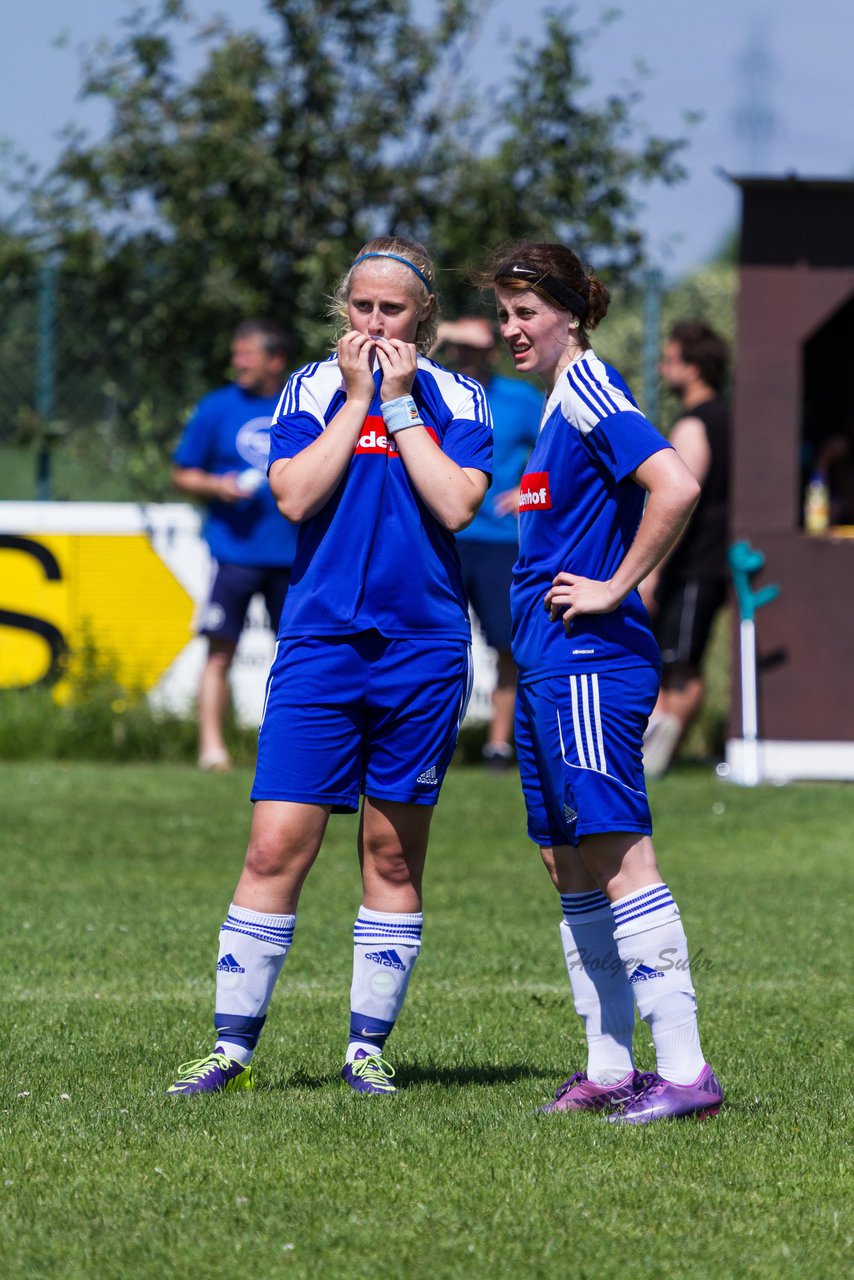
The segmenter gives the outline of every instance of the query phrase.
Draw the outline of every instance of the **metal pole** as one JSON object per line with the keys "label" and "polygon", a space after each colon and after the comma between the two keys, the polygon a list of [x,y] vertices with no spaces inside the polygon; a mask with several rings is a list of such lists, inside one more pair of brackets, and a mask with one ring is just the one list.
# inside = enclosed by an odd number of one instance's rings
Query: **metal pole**
{"label": "metal pole", "polygon": [[40,502],[51,498],[51,454],[47,436],[55,411],[55,373],[56,265],[52,256],[48,255],[40,266],[37,306],[36,393],[36,410],[41,422],[42,433],[36,460],[35,495]]}
{"label": "metal pole", "polygon": [[740,624],[740,649],[742,689],[743,756],[743,786],[756,786],[759,781],[757,684],[755,626],[753,619],[743,619]]}
{"label": "metal pole", "polygon": [[643,359],[643,409],[647,418],[657,425],[659,412],[659,384],[658,364],[660,352],[661,321],[662,281],[661,273],[656,268],[651,268],[644,274],[644,288],[643,311],[644,318]]}

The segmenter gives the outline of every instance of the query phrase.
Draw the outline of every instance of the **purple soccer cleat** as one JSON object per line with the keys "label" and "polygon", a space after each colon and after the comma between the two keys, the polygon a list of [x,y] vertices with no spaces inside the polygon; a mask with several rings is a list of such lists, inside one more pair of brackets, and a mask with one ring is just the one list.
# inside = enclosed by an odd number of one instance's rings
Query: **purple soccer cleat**
{"label": "purple soccer cleat", "polygon": [[706,1064],[695,1082],[687,1085],[674,1084],[654,1074],[643,1089],[607,1119],[614,1123],[643,1124],[662,1119],[693,1115],[700,1119],[716,1115],[723,1100],[723,1089],[711,1067]]}
{"label": "purple soccer cleat", "polygon": [[239,1090],[251,1089],[253,1084],[251,1064],[245,1065],[229,1057],[217,1046],[216,1050],[206,1058],[197,1061],[184,1064],[179,1068],[179,1079],[166,1091],[167,1095],[182,1096],[217,1093]]}
{"label": "purple soccer cleat", "polygon": [[397,1088],[390,1082],[394,1074],[394,1068],[380,1056],[368,1054],[362,1049],[358,1049],[352,1062],[346,1062],[340,1074],[343,1084],[360,1094],[393,1094]]}
{"label": "purple soccer cleat", "polygon": [[607,1112],[631,1100],[653,1077],[633,1071],[622,1080],[612,1085],[605,1085],[590,1081],[584,1072],[576,1072],[557,1089],[553,1100],[538,1108],[538,1112],[544,1114],[572,1111],[582,1111]]}

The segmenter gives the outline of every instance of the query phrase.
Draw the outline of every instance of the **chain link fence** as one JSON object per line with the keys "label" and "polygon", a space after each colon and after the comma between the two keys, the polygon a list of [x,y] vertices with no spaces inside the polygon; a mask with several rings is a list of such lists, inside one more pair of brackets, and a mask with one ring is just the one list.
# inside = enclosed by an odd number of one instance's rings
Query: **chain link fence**
{"label": "chain link fence", "polygon": [[134,325],[129,303],[123,304],[120,326],[105,309],[88,279],[68,273],[51,260],[31,273],[6,277],[0,288],[0,499],[154,500],[168,496],[169,455],[190,404],[205,388],[193,388],[184,404],[161,388],[146,385],[125,337]]}
{"label": "chain link fence", "polygon": [[[192,357],[186,362],[186,384],[179,395],[142,372],[143,363],[132,346],[135,323],[146,299],[122,299],[120,310],[107,310],[90,280],[64,270],[61,263],[48,259],[30,274],[8,276],[0,287],[0,499],[157,500],[169,497],[169,456],[193,403],[208,390]],[[736,267],[720,264],[702,270],[676,284],[666,284],[658,273],[649,272],[636,288],[614,293],[608,316],[593,336],[597,354],[620,369],[647,415],[665,429],[677,414],[677,402],[662,396],[656,367],[662,339],[674,319],[702,318],[733,342]]]}

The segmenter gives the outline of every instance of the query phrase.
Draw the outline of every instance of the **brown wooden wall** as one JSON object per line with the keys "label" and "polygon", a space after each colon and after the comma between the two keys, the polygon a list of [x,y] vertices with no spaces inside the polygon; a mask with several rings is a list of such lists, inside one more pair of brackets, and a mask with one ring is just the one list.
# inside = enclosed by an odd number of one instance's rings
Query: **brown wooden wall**
{"label": "brown wooden wall", "polygon": [[[854,539],[806,535],[801,528],[802,482],[803,345],[854,293],[854,223],[852,219],[848,266],[812,266],[810,246],[805,244],[803,260],[777,264],[741,263],[734,384],[731,529],[732,540],[744,538],[766,555],[766,566],[755,583],[776,582],[781,586],[780,598],[757,613],[757,643],[760,657],[771,660],[759,670],[760,737],[773,740],[816,741],[854,741]],[[740,687],[735,678],[730,731],[732,737],[741,736]],[[854,405],[841,395],[840,415],[850,414],[849,431],[854,430]],[[738,616],[734,616],[734,672],[738,672]]]}

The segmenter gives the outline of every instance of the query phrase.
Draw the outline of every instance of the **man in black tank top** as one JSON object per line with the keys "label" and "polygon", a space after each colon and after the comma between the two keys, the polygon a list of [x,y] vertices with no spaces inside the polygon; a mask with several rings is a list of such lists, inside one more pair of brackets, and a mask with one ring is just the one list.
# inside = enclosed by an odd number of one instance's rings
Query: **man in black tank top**
{"label": "man in black tank top", "polygon": [[681,397],[682,412],[668,439],[703,487],[691,521],[666,562],[643,584],[642,595],[650,612],[663,663],[661,691],[644,739],[644,767],[648,776],[657,777],[665,773],[684,734],[701,708],[705,691],[700,667],[715,614],[726,599],[726,567],[729,449],[729,414],[721,393],[726,374],[728,351],[722,338],[701,321],[681,321],[672,327],[659,366],[664,382]]}

